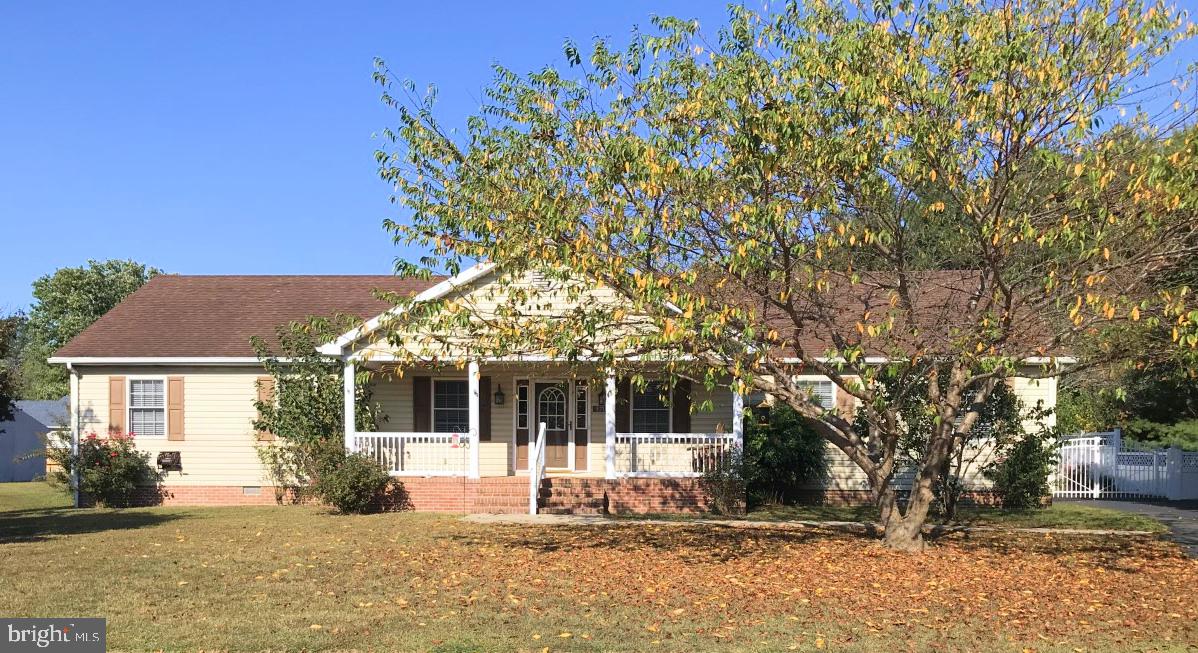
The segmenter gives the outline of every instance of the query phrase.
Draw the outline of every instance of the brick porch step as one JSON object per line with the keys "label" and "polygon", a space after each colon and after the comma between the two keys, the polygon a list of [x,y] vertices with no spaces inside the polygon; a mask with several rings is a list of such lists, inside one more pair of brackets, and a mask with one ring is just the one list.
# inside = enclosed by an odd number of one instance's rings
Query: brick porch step
{"label": "brick porch step", "polygon": [[577,514],[596,515],[603,514],[602,508],[574,507],[575,508],[552,507],[545,507],[538,510],[539,514],[555,514],[562,515]]}

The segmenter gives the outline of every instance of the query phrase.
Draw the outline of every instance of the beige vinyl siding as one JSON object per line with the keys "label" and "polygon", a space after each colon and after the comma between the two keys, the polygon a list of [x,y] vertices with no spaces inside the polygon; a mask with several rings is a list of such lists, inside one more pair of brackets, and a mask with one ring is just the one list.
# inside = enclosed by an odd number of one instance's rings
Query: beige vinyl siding
{"label": "beige vinyl siding", "polygon": [[[467,307],[472,314],[483,318],[496,315],[502,307],[505,311],[513,309],[523,318],[555,322],[566,328],[566,320],[571,311],[579,306],[618,305],[622,302],[610,288],[575,283],[568,287],[555,280],[550,286],[541,287],[538,275],[529,272],[524,278],[508,283],[500,283],[498,274],[489,273],[467,286],[449,294],[443,299]],[[469,336],[451,334],[435,339],[416,333],[403,334],[402,350],[426,359],[433,358],[451,360],[465,356],[464,345]],[[378,339],[365,345],[357,354],[368,360],[373,355],[397,354],[397,349],[384,339]],[[636,317],[628,317],[619,329],[597,336],[601,345],[615,341],[620,335],[637,326]],[[527,296],[518,306],[514,299],[523,291]]]}
{"label": "beige vinyl siding", "polygon": [[160,451],[181,451],[183,471],[167,473],[164,485],[257,486],[270,484],[260,463],[255,446],[259,442],[251,424],[256,415],[253,403],[257,396],[256,379],[264,373],[260,367],[77,367],[80,372],[79,393],[80,427],[83,435],[93,432],[103,437],[108,431],[108,376],[125,376],[184,377],[184,412],[185,440],[173,441],[163,438],[136,438],[137,449],[149,453],[153,464]]}
{"label": "beige vinyl siding", "polygon": [[[1023,377],[1010,378],[1009,384],[1014,393],[1021,401],[1027,409],[1035,408],[1039,403],[1041,407],[1052,411],[1043,420],[1043,424],[1050,427],[1055,426],[1056,422],[1055,410],[1056,406],[1057,386],[1058,382],[1056,378],[1036,379],[1031,379]],[[1041,425],[1030,419],[1025,422],[1025,429],[1032,430],[1036,429]]]}

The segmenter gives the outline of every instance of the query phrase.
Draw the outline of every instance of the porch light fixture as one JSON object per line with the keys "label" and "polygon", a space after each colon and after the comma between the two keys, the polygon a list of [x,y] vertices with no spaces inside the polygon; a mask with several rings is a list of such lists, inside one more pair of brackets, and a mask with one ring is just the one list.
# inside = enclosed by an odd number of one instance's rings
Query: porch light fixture
{"label": "porch light fixture", "polygon": [[495,405],[503,405],[505,401],[505,395],[502,390],[501,385],[497,385],[497,388],[493,396]]}

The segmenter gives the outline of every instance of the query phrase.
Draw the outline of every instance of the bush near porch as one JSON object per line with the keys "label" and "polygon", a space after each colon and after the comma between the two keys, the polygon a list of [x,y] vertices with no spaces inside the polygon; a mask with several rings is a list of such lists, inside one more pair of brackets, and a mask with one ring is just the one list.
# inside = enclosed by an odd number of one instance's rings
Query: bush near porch
{"label": "bush near porch", "polygon": [[[1198,638],[1198,606],[1192,599],[1198,568],[1173,546],[1149,537],[1109,538],[990,534],[948,539],[918,558],[885,551],[870,541],[815,529],[790,530],[666,524],[541,527],[476,524],[436,514],[407,513],[343,516],[318,507],[151,508],[110,511],[46,507],[51,493],[5,483],[0,489],[0,565],[5,571],[0,600],[11,616],[59,615],[67,605],[75,614],[105,616],[111,650],[317,650],[542,651],[952,650],[1065,651],[1180,650]],[[72,582],[46,582],[45,560],[56,560],[56,576]]]}

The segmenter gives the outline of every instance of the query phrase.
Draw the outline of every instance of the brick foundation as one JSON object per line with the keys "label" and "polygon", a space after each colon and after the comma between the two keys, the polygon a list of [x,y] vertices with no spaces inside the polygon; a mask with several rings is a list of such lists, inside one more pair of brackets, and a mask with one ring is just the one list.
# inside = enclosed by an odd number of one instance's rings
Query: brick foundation
{"label": "brick foundation", "polygon": [[[700,487],[698,479],[667,479],[635,478],[611,480],[595,478],[549,477],[541,491],[542,504],[563,508],[570,512],[607,512],[611,514],[676,513],[699,513],[707,510],[707,497]],[[528,478],[523,476],[474,479],[455,477],[407,477],[401,479],[411,510],[437,512],[522,514],[528,512]],[[176,486],[165,486],[158,495],[147,487],[134,498],[137,505],[213,506],[251,505],[274,505],[276,501],[274,487],[262,486],[256,494],[240,486]],[[595,510],[572,510],[573,506]]]}

